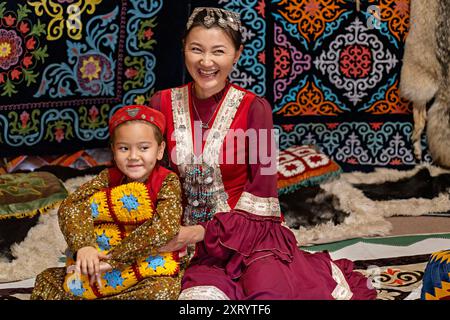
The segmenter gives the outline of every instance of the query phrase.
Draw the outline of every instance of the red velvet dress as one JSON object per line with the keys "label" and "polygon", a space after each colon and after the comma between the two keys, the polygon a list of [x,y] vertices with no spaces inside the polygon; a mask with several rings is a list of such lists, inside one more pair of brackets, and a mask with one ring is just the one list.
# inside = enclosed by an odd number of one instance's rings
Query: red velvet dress
{"label": "red velvet dress", "polygon": [[[177,170],[183,184],[184,200],[184,225],[200,224],[205,227],[205,239],[197,244],[195,255],[191,260],[182,282],[183,298],[227,298],[235,300],[256,299],[374,299],[377,293],[362,274],[353,271],[353,262],[344,259],[333,261],[327,253],[310,254],[299,249],[294,234],[283,225],[277,195],[276,148],[274,144],[272,110],[267,101],[231,83],[221,92],[203,101],[194,96],[191,83],[181,87],[164,90],[155,94],[151,101],[151,106],[162,111],[167,119],[167,137],[169,155],[173,169]],[[208,123],[209,129],[202,128],[197,121]]]}

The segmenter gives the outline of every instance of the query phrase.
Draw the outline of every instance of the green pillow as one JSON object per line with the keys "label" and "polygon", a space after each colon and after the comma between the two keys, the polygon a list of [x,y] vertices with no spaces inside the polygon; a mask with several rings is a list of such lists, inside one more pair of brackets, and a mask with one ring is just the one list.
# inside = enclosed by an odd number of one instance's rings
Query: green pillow
{"label": "green pillow", "polygon": [[0,219],[11,218],[11,217],[20,218],[25,216],[30,217],[38,213],[42,213],[58,204],[67,197],[68,193],[62,182],[54,175],[48,172],[31,172],[29,173],[13,173],[0,175]]}

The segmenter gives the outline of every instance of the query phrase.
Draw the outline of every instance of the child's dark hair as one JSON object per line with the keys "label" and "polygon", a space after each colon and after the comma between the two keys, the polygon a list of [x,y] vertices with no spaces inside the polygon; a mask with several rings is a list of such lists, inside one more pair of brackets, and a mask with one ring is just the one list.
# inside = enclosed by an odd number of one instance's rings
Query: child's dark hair
{"label": "child's dark hair", "polygon": [[116,128],[124,124],[132,122],[138,122],[145,123],[151,126],[153,130],[155,137],[156,140],[159,146],[164,141],[164,137],[161,131],[158,126],[157,126],[152,123],[147,122],[149,121],[139,120],[130,120],[118,125],[114,130],[111,136],[110,137],[110,143],[111,145],[114,141]]}
{"label": "child's dark hair", "polygon": [[230,37],[236,50],[238,51],[243,42],[241,31],[241,24],[239,16],[237,13],[223,9],[217,8],[202,7],[194,9],[194,10],[189,19],[182,40],[184,45],[185,40],[190,32],[194,27],[199,26],[206,28],[219,27]]}

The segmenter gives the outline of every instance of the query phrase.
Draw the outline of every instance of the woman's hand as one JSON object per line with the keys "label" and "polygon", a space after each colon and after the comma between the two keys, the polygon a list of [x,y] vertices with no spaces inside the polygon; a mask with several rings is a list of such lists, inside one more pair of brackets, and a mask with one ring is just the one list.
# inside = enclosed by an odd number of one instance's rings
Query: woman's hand
{"label": "woman's hand", "polygon": [[86,275],[90,275],[91,276],[95,275],[99,275],[100,271],[100,260],[108,259],[109,257],[104,254],[99,252],[96,248],[88,246],[82,248],[77,251],[76,270]]}
{"label": "woman's hand", "polygon": [[204,239],[205,229],[199,225],[193,226],[181,226],[178,234],[171,240],[165,245],[159,248],[158,251],[163,252],[170,252],[179,250],[185,247],[189,244],[194,244]]}

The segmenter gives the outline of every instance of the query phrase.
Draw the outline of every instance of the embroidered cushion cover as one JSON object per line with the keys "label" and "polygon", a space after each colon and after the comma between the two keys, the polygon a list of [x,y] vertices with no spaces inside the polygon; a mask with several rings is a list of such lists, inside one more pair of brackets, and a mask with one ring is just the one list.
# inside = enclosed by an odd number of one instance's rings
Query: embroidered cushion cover
{"label": "embroidered cushion cover", "polygon": [[334,177],[339,176],[342,171],[339,165],[323,153],[317,150],[314,146],[302,145],[300,146],[296,145],[280,151],[278,159],[278,179],[277,186],[279,194],[287,194],[303,187],[318,185]]}
{"label": "embroidered cushion cover", "polygon": [[14,259],[10,248],[13,244],[22,242],[27,236],[31,228],[35,226],[39,219],[40,214],[48,213],[51,208],[56,207],[63,199],[67,197],[68,193],[62,182],[54,175],[48,172],[42,171],[40,172],[18,173],[4,174],[0,175],[0,256],[5,256],[9,259]]}
{"label": "embroidered cushion cover", "polygon": [[[96,192],[90,199],[90,206],[93,219],[98,251],[106,254],[141,224],[153,217],[154,208],[146,184],[133,182]],[[152,276],[167,275],[176,275],[179,271],[179,262],[178,255],[172,252],[162,253],[155,252],[143,257],[128,267],[120,269],[114,269],[101,275],[101,289],[96,283],[91,286],[87,275],[80,275],[76,273],[68,273],[63,284],[65,291],[86,299],[94,299],[119,293],[134,285],[144,278]],[[69,255],[65,266],[70,266],[76,263]]]}
{"label": "embroidered cushion cover", "polygon": [[68,193],[62,182],[54,175],[48,172],[43,172],[18,173],[6,174],[0,175],[0,219],[11,218],[31,217],[38,213],[42,213],[55,206],[67,197]]}

